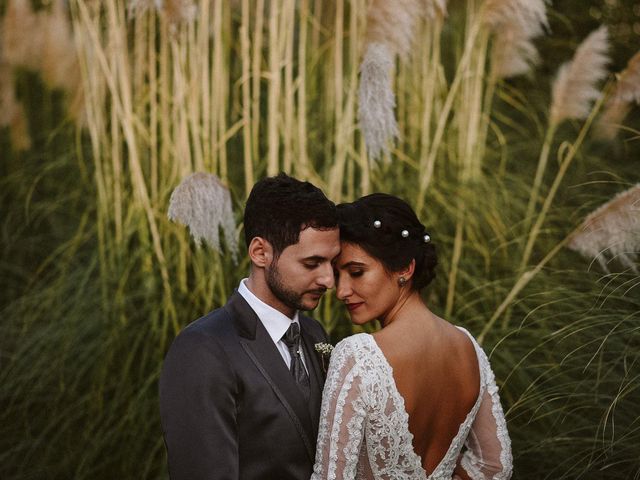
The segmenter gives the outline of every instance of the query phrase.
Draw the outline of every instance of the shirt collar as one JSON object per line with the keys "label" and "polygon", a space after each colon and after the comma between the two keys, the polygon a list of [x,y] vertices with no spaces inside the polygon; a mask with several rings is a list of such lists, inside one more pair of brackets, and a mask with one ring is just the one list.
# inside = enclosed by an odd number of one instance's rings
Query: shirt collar
{"label": "shirt collar", "polygon": [[238,293],[244,298],[263,324],[274,343],[278,343],[293,322],[299,323],[298,314],[297,310],[292,320],[284,314],[265,303],[252,293],[246,285],[247,278],[241,280],[238,290]]}

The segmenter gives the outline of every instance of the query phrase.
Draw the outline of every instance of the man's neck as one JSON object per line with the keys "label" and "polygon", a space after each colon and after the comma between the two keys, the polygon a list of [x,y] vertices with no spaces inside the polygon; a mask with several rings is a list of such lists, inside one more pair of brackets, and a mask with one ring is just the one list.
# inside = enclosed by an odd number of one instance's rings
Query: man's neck
{"label": "man's neck", "polygon": [[263,278],[260,278],[252,272],[249,276],[246,282],[246,285],[250,292],[258,298],[258,299],[292,319],[295,317],[296,310],[286,305],[273,295],[273,293]]}

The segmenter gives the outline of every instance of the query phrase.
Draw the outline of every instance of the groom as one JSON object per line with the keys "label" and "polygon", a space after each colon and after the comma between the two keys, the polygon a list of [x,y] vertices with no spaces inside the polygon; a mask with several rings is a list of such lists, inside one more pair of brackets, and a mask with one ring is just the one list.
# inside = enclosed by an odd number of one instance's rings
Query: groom
{"label": "groom", "polygon": [[326,341],[326,334],[318,322],[298,312],[314,309],[325,291],[335,286],[331,262],[340,249],[335,205],[315,186],[281,174],[261,181],[253,187],[246,204],[244,216],[245,238],[251,263],[250,276],[244,279],[225,305],[190,324],[176,337],[167,354],[160,378],[160,409],[171,480],[227,479],[268,480],[308,479],[312,473],[324,376],[313,344]]}

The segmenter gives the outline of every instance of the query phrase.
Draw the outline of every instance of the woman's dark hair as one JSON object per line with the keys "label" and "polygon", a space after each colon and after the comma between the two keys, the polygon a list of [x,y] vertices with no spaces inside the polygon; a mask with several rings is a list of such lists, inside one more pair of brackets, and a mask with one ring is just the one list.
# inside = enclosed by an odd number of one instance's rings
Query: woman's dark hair
{"label": "woman's dark hair", "polygon": [[[357,245],[382,263],[387,271],[396,272],[406,268],[415,258],[415,268],[411,284],[413,289],[417,291],[428,285],[435,277],[435,268],[437,264],[436,248],[431,241],[425,242],[426,229],[418,219],[412,208],[404,201],[394,196],[382,193],[375,193],[361,198],[351,203],[337,205],[341,241]],[[408,236],[402,236],[403,229],[408,232]]]}
{"label": "woman's dark hair", "polygon": [[337,213],[335,204],[328,199],[322,191],[309,182],[303,182],[282,173],[276,176],[266,178],[256,183],[250,193],[245,206],[244,221],[245,240],[247,248],[254,237],[262,237],[272,244],[276,256],[280,255],[285,248],[298,242],[300,233],[304,228],[328,229],[337,228]]}

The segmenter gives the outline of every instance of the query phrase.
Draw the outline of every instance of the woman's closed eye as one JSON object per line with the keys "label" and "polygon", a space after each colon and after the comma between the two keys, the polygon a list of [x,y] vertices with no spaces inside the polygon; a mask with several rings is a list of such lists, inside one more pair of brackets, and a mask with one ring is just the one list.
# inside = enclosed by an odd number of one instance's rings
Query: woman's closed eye
{"label": "woman's closed eye", "polygon": [[353,278],[361,277],[363,275],[364,271],[362,270],[352,270],[354,271],[349,271],[349,275]]}

